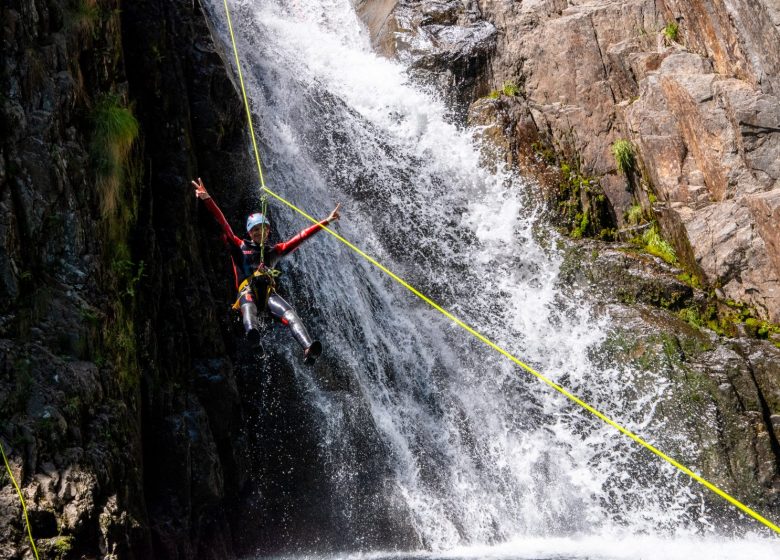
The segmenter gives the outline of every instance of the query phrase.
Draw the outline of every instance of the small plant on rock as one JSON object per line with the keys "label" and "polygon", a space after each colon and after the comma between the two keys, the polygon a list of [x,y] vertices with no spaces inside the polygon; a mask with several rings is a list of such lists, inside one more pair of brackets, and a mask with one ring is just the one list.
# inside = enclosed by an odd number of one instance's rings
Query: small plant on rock
{"label": "small plant on rock", "polygon": [[663,35],[668,45],[677,41],[679,34],[679,25],[675,22],[670,22],[665,26],[663,30]]}
{"label": "small plant on rock", "polygon": [[634,204],[626,211],[626,222],[631,225],[639,225],[644,219],[644,212],[642,206],[639,204]]}
{"label": "small plant on rock", "polygon": [[673,264],[677,264],[677,256],[672,246],[665,240],[661,236],[658,230],[657,226],[653,226],[643,234],[642,239],[646,250],[650,253],[662,259],[668,263]]}
{"label": "small plant on rock", "polygon": [[492,90],[486,97],[490,99],[498,99],[502,94],[511,97],[520,95],[521,91],[520,87],[516,83],[509,81],[511,82],[505,82],[501,88],[502,89]]}
{"label": "small plant on rock", "polygon": [[53,547],[58,560],[61,560],[67,557],[70,553],[73,547],[73,536],[58,536],[54,543]]}
{"label": "small plant on rock", "polygon": [[516,96],[520,94],[520,89],[518,85],[513,82],[505,82],[502,88],[502,93],[507,96]]}
{"label": "small plant on rock", "polygon": [[117,209],[121,195],[121,186],[124,175],[124,168],[133,145],[139,133],[139,123],[133,115],[131,110],[123,105],[117,95],[109,94],[102,97],[95,106],[91,115],[94,131],[91,146],[93,157],[96,163],[99,180],[102,192],[102,210],[104,215],[110,215]]}
{"label": "small plant on rock", "polygon": [[623,139],[618,139],[612,146],[612,153],[615,159],[618,171],[622,174],[627,176],[635,170],[636,160],[634,148],[630,141]]}
{"label": "small plant on rock", "polygon": [[66,23],[71,28],[80,31],[91,31],[96,25],[100,16],[100,11],[96,0],[71,0],[66,11]]}

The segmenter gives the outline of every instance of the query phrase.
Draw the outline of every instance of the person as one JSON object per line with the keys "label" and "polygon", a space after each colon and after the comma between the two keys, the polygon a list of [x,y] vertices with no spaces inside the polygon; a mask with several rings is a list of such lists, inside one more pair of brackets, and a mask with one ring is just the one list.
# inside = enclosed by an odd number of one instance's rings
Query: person
{"label": "person", "polygon": [[279,273],[275,268],[279,261],[296,250],[300,245],[327,225],[340,218],[340,204],[323,220],[303,230],[288,240],[274,245],[267,244],[270,224],[266,216],[261,213],[253,213],[247,217],[245,238],[236,236],[219,208],[207,191],[202,180],[198,178],[193,184],[196,197],[200,199],[222,228],[230,248],[238,297],[234,307],[240,311],[247,338],[253,346],[258,346],[261,338],[258,312],[265,311],[288,327],[293,336],[304,350],[304,363],[313,363],[322,351],[322,343],[312,338],[298,315],[289,303],[275,291],[276,277]]}

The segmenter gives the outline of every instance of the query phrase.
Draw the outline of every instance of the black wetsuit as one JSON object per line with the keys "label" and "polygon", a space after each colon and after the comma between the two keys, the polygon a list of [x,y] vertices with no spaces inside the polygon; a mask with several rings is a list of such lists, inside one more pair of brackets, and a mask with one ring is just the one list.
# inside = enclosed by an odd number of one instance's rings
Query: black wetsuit
{"label": "black wetsuit", "polygon": [[[266,270],[274,269],[279,260],[295,251],[301,243],[319,231],[328,221],[324,220],[303,230],[288,240],[274,245],[267,244],[261,252],[261,246],[249,239],[242,239],[236,236],[221,211],[212,198],[206,198],[205,204],[222,228],[230,248],[237,291],[244,280],[253,276],[261,265]],[[247,334],[257,333],[259,329],[258,310],[266,310],[275,318],[289,327],[294,337],[306,351],[314,342],[297,314],[290,304],[275,292],[272,278],[267,277],[256,277],[238,293],[238,297],[243,323]]]}

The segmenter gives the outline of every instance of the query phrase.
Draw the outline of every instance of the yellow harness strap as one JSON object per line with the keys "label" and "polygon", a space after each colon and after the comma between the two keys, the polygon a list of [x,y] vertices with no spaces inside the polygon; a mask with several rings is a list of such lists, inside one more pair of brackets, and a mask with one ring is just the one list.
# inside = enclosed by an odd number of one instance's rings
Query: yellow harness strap
{"label": "yellow harness strap", "polygon": [[246,278],[239,286],[238,291],[238,296],[231,308],[235,310],[240,310],[240,300],[243,292],[248,288],[253,289],[252,284],[256,278],[268,278],[268,283],[265,295],[263,299],[265,303],[267,300],[275,286],[275,280],[281,273],[281,271],[274,269],[267,269],[263,268],[255,271],[251,276]]}

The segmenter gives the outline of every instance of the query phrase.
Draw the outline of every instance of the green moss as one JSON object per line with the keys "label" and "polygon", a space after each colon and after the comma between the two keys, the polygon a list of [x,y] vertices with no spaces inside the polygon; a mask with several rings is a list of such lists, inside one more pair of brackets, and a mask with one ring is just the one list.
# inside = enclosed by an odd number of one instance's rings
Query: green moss
{"label": "green moss", "polygon": [[744,322],[745,327],[748,334],[760,339],[768,339],[771,334],[780,334],[780,325],[775,325],[767,321],[766,321],[752,317],[748,317]]}
{"label": "green moss", "polygon": [[134,298],[136,293],[136,288],[144,273],[145,261],[135,263],[127,257],[118,257],[112,261],[111,266],[112,270],[116,275],[118,287],[118,292],[121,297]]}
{"label": "green moss", "polygon": [[605,241],[614,241],[617,237],[618,231],[614,228],[608,227],[604,227],[598,230],[596,237],[599,239]]}
{"label": "green moss", "polygon": [[121,306],[117,308],[118,315],[111,323],[104,333],[104,345],[111,358],[111,362],[117,372],[120,385],[125,392],[132,392],[137,388],[140,377],[136,358],[137,350],[135,328],[132,316],[125,308]]}
{"label": "green moss", "polygon": [[557,157],[554,150],[548,145],[540,141],[531,144],[531,148],[537,160],[546,164],[547,165],[552,166],[557,164]]}
{"label": "green moss", "polygon": [[[135,262],[132,258],[130,248],[124,243],[118,243],[115,247],[115,255],[109,266],[114,292],[118,295],[118,299],[114,307],[112,317],[103,332],[103,346],[118,372],[121,386],[128,391],[132,391],[137,387],[139,375],[136,359],[137,352],[136,335],[133,314],[135,306],[138,286],[144,276],[144,261]],[[96,356],[92,358],[97,362],[99,358],[106,358],[102,356]]]}
{"label": "green moss", "polygon": [[[576,240],[585,237],[597,237],[604,240],[613,240],[616,234],[608,201],[597,178],[585,175],[581,170],[578,157],[559,163],[560,173],[555,201],[557,207],[559,224],[564,232]],[[554,150],[539,143],[533,145],[539,159],[544,159],[546,163],[552,165],[559,159]]]}
{"label": "green moss", "polygon": [[659,296],[658,302],[661,307],[667,309],[676,309],[680,307],[681,302],[684,298],[684,294],[680,292],[671,292],[668,298],[663,295]]}
{"label": "green moss", "polygon": [[704,323],[700,314],[698,310],[694,308],[683,308],[678,312],[678,316],[684,321],[697,328],[703,328]]}
{"label": "green moss", "polygon": [[578,223],[571,233],[571,237],[575,239],[581,239],[588,230],[590,223],[589,217],[587,213],[583,213],[580,218]]}
{"label": "green moss", "polygon": [[630,141],[623,139],[619,139],[612,144],[612,153],[615,159],[617,168],[620,173],[627,176],[635,170],[636,162],[635,150]]}
{"label": "green moss", "polygon": [[700,278],[696,275],[688,272],[684,272],[677,275],[676,274],[676,278],[682,282],[696,289],[702,289],[702,284]]}
{"label": "green moss", "polygon": [[68,556],[71,551],[73,547],[73,536],[58,536],[53,545],[54,550],[57,560],[64,560]]}

